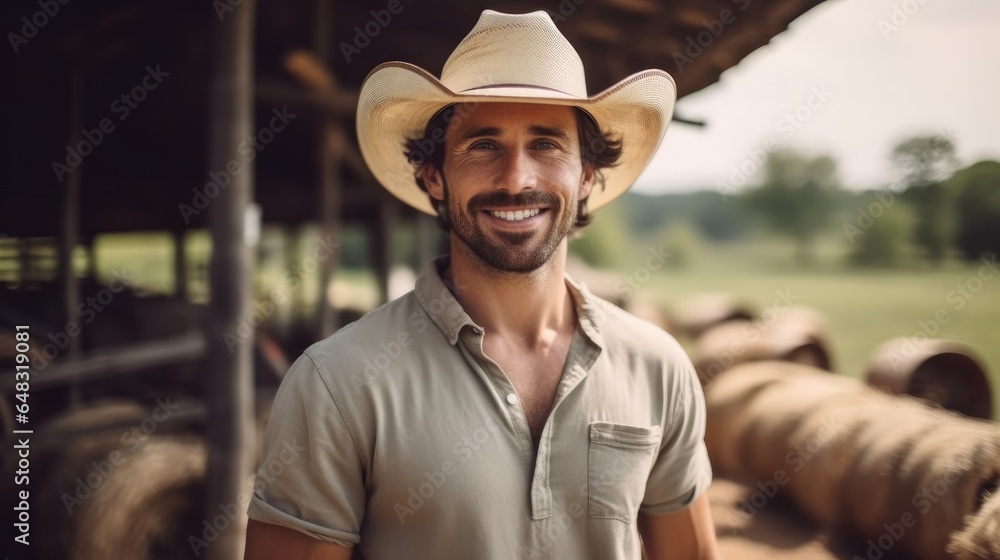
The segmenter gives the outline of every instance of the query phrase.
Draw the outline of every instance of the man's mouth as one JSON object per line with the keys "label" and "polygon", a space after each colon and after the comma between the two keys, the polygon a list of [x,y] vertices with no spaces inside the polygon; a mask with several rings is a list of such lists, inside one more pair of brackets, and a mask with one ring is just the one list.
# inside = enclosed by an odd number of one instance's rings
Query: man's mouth
{"label": "man's mouth", "polygon": [[543,210],[540,208],[532,208],[534,209],[516,210],[486,210],[494,217],[508,221],[519,221],[536,216]]}

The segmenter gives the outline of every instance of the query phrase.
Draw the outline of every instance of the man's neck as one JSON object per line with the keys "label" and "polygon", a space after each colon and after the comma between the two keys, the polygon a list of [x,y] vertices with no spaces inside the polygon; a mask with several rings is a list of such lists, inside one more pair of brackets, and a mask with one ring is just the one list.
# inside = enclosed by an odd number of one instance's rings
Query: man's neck
{"label": "man's neck", "polygon": [[563,333],[575,329],[576,314],[565,280],[565,265],[567,248],[565,240],[547,264],[530,273],[503,273],[489,267],[475,256],[469,248],[453,240],[450,263],[442,275],[467,314],[488,333],[519,341],[529,347],[546,344],[554,333]]}

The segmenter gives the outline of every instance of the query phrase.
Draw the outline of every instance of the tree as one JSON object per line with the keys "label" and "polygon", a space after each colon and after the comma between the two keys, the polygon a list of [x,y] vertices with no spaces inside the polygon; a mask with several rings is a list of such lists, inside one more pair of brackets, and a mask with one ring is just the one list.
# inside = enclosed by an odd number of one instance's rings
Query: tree
{"label": "tree", "polygon": [[839,186],[835,161],[829,156],[808,157],[791,151],[779,150],[770,156],[765,165],[765,179],[763,184],[748,191],[744,196],[748,208],[763,218],[775,231],[793,237],[796,243],[796,258],[801,263],[807,265],[814,261],[814,241],[816,236],[830,221],[834,214]]}
{"label": "tree", "polygon": [[954,143],[947,137],[940,135],[930,135],[910,138],[899,143],[893,150],[891,157],[894,164],[901,172],[901,183],[906,188],[904,197],[913,207],[915,212],[914,237],[916,244],[924,250],[928,259],[937,265],[946,257],[952,234],[953,225],[950,221],[952,201],[944,182],[953,170],[956,163]]}
{"label": "tree", "polygon": [[958,222],[956,243],[964,259],[975,260],[986,254],[1000,255],[1000,161],[981,161],[959,171],[948,181],[947,189],[955,193]]}
{"label": "tree", "polygon": [[848,258],[852,264],[868,267],[891,267],[898,263],[908,246],[913,225],[910,206],[903,204],[892,204],[887,206],[869,193],[858,198],[862,208],[871,208],[882,203],[882,213],[876,217],[872,216],[870,226],[855,237]]}

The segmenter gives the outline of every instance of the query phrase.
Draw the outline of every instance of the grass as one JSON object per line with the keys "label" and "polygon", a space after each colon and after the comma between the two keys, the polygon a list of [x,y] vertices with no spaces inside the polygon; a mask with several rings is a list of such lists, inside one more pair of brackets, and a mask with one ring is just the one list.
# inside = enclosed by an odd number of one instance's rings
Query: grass
{"label": "grass", "polygon": [[[939,268],[913,264],[898,269],[868,270],[850,268],[842,265],[842,255],[836,247],[828,245],[820,248],[820,258],[814,267],[803,269],[791,264],[791,245],[771,240],[765,243],[699,247],[696,258],[690,259],[684,268],[660,270],[643,287],[645,294],[669,306],[691,295],[704,292],[728,292],[764,311],[773,304],[778,290],[790,290],[797,304],[815,308],[826,316],[831,334],[835,370],[856,377],[862,376],[873,353],[880,344],[892,338],[921,333],[968,343],[980,354],[991,377],[995,404],[1000,401],[1000,275],[982,263],[968,264],[950,262]],[[965,296],[958,290],[965,287]]]}
{"label": "grass", "polygon": [[[922,332],[967,343],[979,352],[991,376],[995,403],[1000,401],[1000,273],[982,282],[977,277],[983,263],[965,264],[953,260],[936,269],[911,258],[900,268],[876,270],[853,269],[844,265],[846,249],[842,238],[830,237],[817,243],[815,264],[807,269],[794,264],[792,243],[774,239],[725,245],[706,244],[691,236],[682,243],[666,244],[665,249],[673,253],[663,268],[651,273],[641,292],[669,306],[691,295],[704,292],[729,292],[762,310],[772,306],[778,291],[790,291],[797,304],[816,308],[828,318],[836,371],[860,377],[877,346],[888,339]],[[166,235],[138,235],[109,236],[98,244],[98,273],[102,276],[124,265],[139,275],[138,285],[155,292],[173,292],[170,240]],[[271,248],[260,264],[254,286],[259,296],[280,285],[290,262],[281,254],[282,243],[266,230],[261,244]],[[377,297],[370,271],[340,269],[332,291],[340,302],[356,299],[371,306]],[[200,232],[189,237],[187,251],[192,270],[189,287],[193,300],[206,301],[208,296],[204,265],[210,251],[207,234]],[[630,244],[618,251],[618,274],[632,274],[660,242]],[[306,275],[293,297],[299,310],[291,313],[315,312],[319,304],[318,278]],[[299,240],[291,262],[298,264],[309,251]],[[967,286],[968,297],[957,292],[959,286]],[[983,277],[994,271],[986,268]],[[947,319],[937,322],[936,315]]]}

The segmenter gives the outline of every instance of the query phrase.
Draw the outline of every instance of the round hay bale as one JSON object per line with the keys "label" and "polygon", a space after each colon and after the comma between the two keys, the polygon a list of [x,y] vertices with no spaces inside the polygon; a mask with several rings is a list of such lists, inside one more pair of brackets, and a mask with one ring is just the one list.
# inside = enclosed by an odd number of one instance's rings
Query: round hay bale
{"label": "round hay bale", "polygon": [[952,533],[961,529],[967,518],[975,515],[980,510],[986,495],[1000,483],[1000,426],[933,411],[939,418],[928,433],[918,439],[900,466],[899,477],[902,483],[900,487],[910,499],[917,523],[900,542],[908,549],[927,558],[938,558],[943,556]]}
{"label": "round hay bale", "polygon": [[676,333],[677,329],[661,305],[644,296],[637,296],[626,303],[625,310],[635,316],[650,322],[667,332],[672,333]]}
{"label": "round hay bale", "polygon": [[992,394],[987,373],[982,365],[983,361],[972,348],[959,342],[946,340],[910,338],[898,338],[886,342],[877,349],[871,361],[866,374],[867,381],[876,388],[891,394],[908,394],[937,404],[944,408],[975,418],[992,419]]}
{"label": "round hay bale", "polygon": [[691,296],[675,306],[673,318],[679,330],[692,338],[696,338],[713,326],[729,321],[748,321],[753,319],[756,315],[752,307],[738,300],[730,294],[720,293],[708,293]]}
{"label": "round hay bale", "polygon": [[712,327],[699,336],[691,353],[691,358],[703,386],[707,385],[718,376],[733,366],[750,361],[745,359],[747,334],[747,329],[751,328],[752,322],[740,320],[733,320]]}
{"label": "round hay bale", "polygon": [[199,535],[207,457],[204,443],[196,437],[153,436],[137,449],[95,492],[94,496],[81,511],[72,553],[72,560],[152,560],[156,550],[168,557],[175,557],[169,550],[190,554],[187,536]]}
{"label": "round hay bale", "polygon": [[827,527],[838,527],[844,514],[844,489],[849,482],[855,460],[860,450],[858,437],[872,417],[881,413],[881,408],[866,397],[850,394],[819,405],[813,410],[807,413],[789,437],[793,451],[786,461],[790,468],[786,491],[793,496],[798,506],[814,520]]}
{"label": "round hay bale", "polygon": [[809,416],[823,404],[847,398],[855,398],[864,388],[863,384],[851,378],[830,375],[814,368],[788,363],[784,369],[788,372],[785,379],[760,393],[747,407],[746,414],[750,419],[741,442],[741,459],[745,468],[759,477],[771,477],[777,470],[787,470],[790,463],[789,459],[796,445],[791,436]]}
{"label": "round hay bale", "polygon": [[51,538],[39,539],[34,543],[41,558],[66,558],[70,553],[76,529],[76,515],[93,496],[94,489],[104,482],[108,471],[108,455],[124,446],[122,439],[128,424],[140,422],[147,413],[139,403],[127,401],[107,401],[64,413],[50,420],[35,431],[36,443],[32,450],[34,476],[41,481],[37,503],[38,519],[41,525],[49,528]]}
{"label": "round hay bale", "polygon": [[947,550],[958,560],[1000,560],[1000,494],[998,487],[984,488],[984,503],[976,514],[966,519],[964,527],[952,534]]}
{"label": "round hay bale", "polygon": [[754,321],[732,320],[711,327],[698,337],[691,356],[704,386],[723,371],[739,363],[766,360],[778,360],[798,363],[830,371],[831,361],[824,320],[817,311],[806,308],[793,308],[781,314],[773,314]]}
{"label": "round hay bale", "polygon": [[915,402],[906,401],[885,397],[877,406],[881,413],[869,418],[857,436],[858,450],[851,469],[851,473],[843,490],[844,498],[842,525],[861,535],[877,536],[883,534],[885,523],[896,522],[911,506],[908,499],[897,496],[899,467],[918,438],[928,431],[935,421],[926,408]]}
{"label": "round hay bale", "polygon": [[745,412],[747,405],[757,394],[768,386],[779,382],[789,374],[785,364],[765,362],[740,365],[728,371],[705,389],[707,415],[706,432],[706,446],[714,469],[720,473],[728,473],[738,478],[744,470],[740,456],[740,443],[747,418]]}

